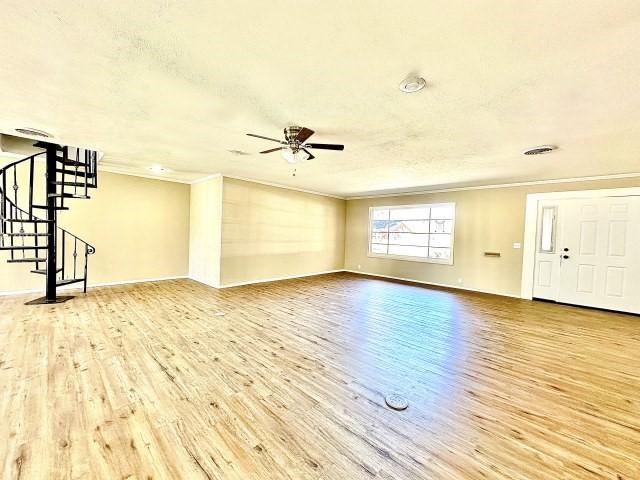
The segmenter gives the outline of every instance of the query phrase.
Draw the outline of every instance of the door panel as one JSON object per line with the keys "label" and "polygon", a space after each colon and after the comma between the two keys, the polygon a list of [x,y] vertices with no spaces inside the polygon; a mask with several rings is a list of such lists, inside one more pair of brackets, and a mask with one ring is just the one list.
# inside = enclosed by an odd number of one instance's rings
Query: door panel
{"label": "door panel", "polygon": [[619,214],[626,214],[628,211],[628,204],[624,203],[612,202],[611,206],[610,207],[610,211],[612,215]]}
{"label": "door panel", "polygon": [[627,222],[615,220],[610,222],[609,227],[608,250],[608,256],[626,256],[627,230]]}
{"label": "door panel", "polygon": [[538,267],[538,272],[536,285],[540,287],[552,287],[552,276],[554,268],[552,261],[544,260],[539,262]]}
{"label": "door panel", "polygon": [[559,248],[568,258],[560,258],[557,294],[556,300],[561,302],[631,312],[640,313],[640,230],[640,197],[606,197],[594,199],[572,199],[559,202],[558,236]]}
{"label": "door panel", "polygon": [[582,293],[594,293],[595,275],[596,270],[595,265],[579,264],[577,270],[577,284],[576,291]]}
{"label": "door panel", "polygon": [[560,271],[560,265],[559,254],[557,245],[558,241],[558,229],[559,207],[557,201],[540,201],[538,207],[538,224],[537,228],[536,253],[534,285],[533,296],[537,298],[541,298],[551,300],[557,300]]}
{"label": "door panel", "polygon": [[597,221],[590,220],[581,222],[579,236],[579,254],[583,256],[592,255],[596,255],[597,235],[598,235],[597,228]]}
{"label": "door panel", "polygon": [[610,296],[620,297],[624,296],[625,286],[625,275],[626,269],[621,267],[611,267],[607,267],[606,278],[605,295]]}

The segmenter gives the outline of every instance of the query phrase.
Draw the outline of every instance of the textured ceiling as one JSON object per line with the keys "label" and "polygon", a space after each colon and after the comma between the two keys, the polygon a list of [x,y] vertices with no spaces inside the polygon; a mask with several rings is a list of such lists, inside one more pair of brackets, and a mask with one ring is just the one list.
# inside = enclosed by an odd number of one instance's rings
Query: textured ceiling
{"label": "textured ceiling", "polygon": [[[345,196],[359,194],[640,172],[640,1],[628,1],[413,1],[395,2],[303,1],[188,1],[31,2],[3,0],[0,34],[0,132],[11,133],[14,128],[27,126],[49,131],[62,143],[92,147],[105,152],[104,165],[144,175],[152,163],[172,169],[169,177],[188,181],[216,172]],[[345,143],[345,152],[316,151],[316,159],[298,166],[296,176],[279,154],[257,155],[273,144],[243,135],[247,132],[278,137],[286,124],[301,124],[317,131],[312,141]],[[413,95],[400,92],[396,86],[411,71],[427,78],[428,88]],[[518,153],[531,145],[554,143],[561,148],[549,156],[525,157]]]}

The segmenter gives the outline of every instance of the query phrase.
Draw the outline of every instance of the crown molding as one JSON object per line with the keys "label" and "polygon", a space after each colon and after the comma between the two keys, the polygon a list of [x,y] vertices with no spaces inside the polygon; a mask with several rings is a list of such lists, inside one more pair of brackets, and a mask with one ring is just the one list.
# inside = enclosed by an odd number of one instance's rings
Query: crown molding
{"label": "crown molding", "polygon": [[201,183],[210,180],[217,178],[223,177],[223,175],[219,173],[214,174],[210,175],[188,182],[188,183],[192,185]]}
{"label": "crown molding", "polygon": [[347,198],[327,193],[303,189],[280,184],[243,177],[223,174],[215,174],[192,181],[191,184],[199,183],[220,176],[224,178],[228,178],[243,181],[254,183],[262,185],[305,193],[315,195],[328,197],[343,200]]}
{"label": "crown molding", "polygon": [[177,183],[186,184],[191,184],[191,181],[174,179],[172,178],[157,176],[144,174],[131,172],[114,167],[101,165],[98,162],[98,170],[104,172],[137,177],[155,180],[162,181]]}
{"label": "crown molding", "polygon": [[428,194],[444,193],[466,191],[507,188],[541,185],[572,183],[606,180],[610,180],[640,177],[640,172],[617,174],[556,179],[484,185],[426,190],[422,189],[395,193],[386,193],[366,195],[340,196],[328,193],[294,187],[286,185],[243,177],[218,173],[204,176],[190,181],[130,172],[109,166],[105,166],[98,163],[98,169],[106,172],[133,176],[155,180],[166,181],[192,185],[220,177],[255,183],[262,185],[343,200],[354,200],[395,197]]}
{"label": "crown molding", "polygon": [[535,181],[499,184],[482,185],[478,186],[460,187],[443,189],[421,190],[406,192],[366,195],[364,196],[347,196],[345,200],[353,200],[392,197],[453,192],[490,189],[508,188],[526,186],[569,183],[586,182],[591,181],[619,179],[640,177],[640,172],[638,173],[631,173],[569,178]]}

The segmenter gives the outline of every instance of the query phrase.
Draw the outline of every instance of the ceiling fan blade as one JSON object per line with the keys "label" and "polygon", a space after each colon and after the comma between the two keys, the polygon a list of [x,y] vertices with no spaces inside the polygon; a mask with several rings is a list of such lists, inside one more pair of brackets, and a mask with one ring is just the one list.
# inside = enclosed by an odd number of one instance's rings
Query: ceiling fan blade
{"label": "ceiling fan blade", "polygon": [[248,136],[249,136],[263,139],[277,142],[282,144],[286,143],[282,141],[268,137],[263,136],[249,133],[245,134]]}
{"label": "ceiling fan blade", "polygon": [[304,145],[304,147],[309,148],[317,149],[336,150],[340,151],[344,150],[344,145],[335,144],[313,143],[309,143]]}
{"label": "ceiling fan blade", "polygon": [[302,149],[305,153],[309,155],[309,158],[308,156],[307,160],[311,160],[315,158],[316,157],[307,150],[308,149],[303,148]]}
{"label": "ceiling fan blade", "polygon": [[296,137],[295,140],[301,143],[303,143],[311,136],[315,133],[314,131],[309,129],[305,127],[303,127],[299,132]]}
{"label": "ceiling fan blade", "polygon": [[259,153],[264,154],[273,152],[278,151],[283,149],[283,147],[278,147],[276,148],[275,148],[259,152]]}

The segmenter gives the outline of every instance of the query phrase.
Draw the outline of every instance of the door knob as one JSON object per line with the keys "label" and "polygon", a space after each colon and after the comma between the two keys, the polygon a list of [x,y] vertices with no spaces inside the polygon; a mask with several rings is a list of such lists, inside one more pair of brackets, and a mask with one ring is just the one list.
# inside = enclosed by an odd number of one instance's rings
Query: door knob
{"label": "door knob", "polygon": [[565,247],[563,250],[563,251],[568,252],[569,250],[569,248]]}
{"label": "door knob", "polygon": [[565,259],[569,259],[570,258],[569,255],[563,255],[562,258]]}

